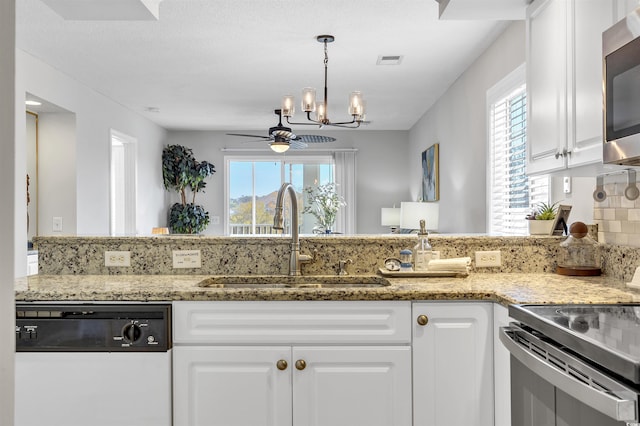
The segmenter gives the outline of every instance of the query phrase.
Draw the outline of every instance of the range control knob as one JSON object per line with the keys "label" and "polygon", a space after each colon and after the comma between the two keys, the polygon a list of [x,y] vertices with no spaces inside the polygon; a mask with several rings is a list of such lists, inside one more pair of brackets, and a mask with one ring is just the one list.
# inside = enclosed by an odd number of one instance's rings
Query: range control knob
{"label": "range control knob", "polygon": [[137,341],[141,338],[142,334],[141,328],[138,324],[130,323],[124,326],[122,330],[122,336],[124,341],[128,343],[133,343]]}

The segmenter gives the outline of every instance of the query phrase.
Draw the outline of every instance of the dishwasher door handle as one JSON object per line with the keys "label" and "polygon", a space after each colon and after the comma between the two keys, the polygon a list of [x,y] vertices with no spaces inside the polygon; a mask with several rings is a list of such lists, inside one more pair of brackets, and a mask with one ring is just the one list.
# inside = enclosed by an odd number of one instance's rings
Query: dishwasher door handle
{"label": "dishwasher door handle", "polygon": [[637,404],[638,398],[638,393],[621,383],[603,374],[589,366],[577,358],[539,339],[530,333],[513,324],[509,327],[501,327],[499,337],[502,342],[509,352],[527,368],[557,388],[615,420],[630,422],[638,422]]}

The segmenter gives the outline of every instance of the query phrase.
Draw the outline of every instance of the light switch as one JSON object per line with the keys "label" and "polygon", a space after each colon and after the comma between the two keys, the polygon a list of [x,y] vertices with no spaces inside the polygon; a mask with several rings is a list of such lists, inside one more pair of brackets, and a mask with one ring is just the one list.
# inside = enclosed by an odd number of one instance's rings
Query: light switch
{"label": "light switch", "polygon": [[62,232],[63,230],[63,218],[61,217],[53,217],[53,219],[52,228],[53,232]]}
{"label": "light switch", "polygon": [[571,193],[571,177],[565,176],[567,177],[563,177],[563,191],[566,195],[567,194]]}

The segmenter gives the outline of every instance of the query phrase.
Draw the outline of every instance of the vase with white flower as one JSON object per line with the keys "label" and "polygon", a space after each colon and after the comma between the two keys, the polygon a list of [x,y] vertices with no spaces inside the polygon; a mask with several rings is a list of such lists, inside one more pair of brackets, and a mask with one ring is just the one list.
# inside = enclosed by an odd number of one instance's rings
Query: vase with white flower
{"label": "vase with white flower", "polygon": [[337,192],[337,186],[334,182],[321,185],[313,186],[308,186],[303,189],[306,195],[306,202],[302,213],[310,213],[315,217],[317,224],[316,230],[329,234],[331,233],[337,217],[337,214],[340,208],[346,206],[346,202]]}

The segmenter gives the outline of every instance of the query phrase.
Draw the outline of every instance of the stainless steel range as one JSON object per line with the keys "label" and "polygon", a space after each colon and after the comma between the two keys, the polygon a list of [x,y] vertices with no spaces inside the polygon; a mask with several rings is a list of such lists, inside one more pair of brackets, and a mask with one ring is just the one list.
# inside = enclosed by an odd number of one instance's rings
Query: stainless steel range
{"label": "stainless steel range", "polygon": [[585,426],[592,425],[638,425],[640,396],[640,305],[512,305],[509,309],[510,316],[519,322],[501,329],[500,338],[511,354],[512,410],[512,425],[547,425]]}

